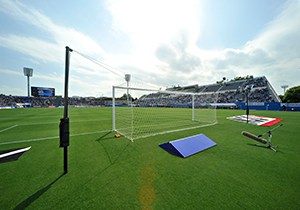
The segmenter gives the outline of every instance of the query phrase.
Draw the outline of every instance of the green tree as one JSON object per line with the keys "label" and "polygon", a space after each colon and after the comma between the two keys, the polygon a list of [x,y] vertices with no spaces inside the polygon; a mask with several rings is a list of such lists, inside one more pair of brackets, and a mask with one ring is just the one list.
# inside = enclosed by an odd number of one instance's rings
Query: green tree
{"label": "green tree", "polygon": [[[127,95],[125,92],[122,97],[118,98],[121,100],[127,100]],[[128,99],[131,100],[133,99],[129,93],[128,95]]]}
{"label": "green tree", "polygon": [[300,101],[300,86],[296,86],[296,87],[289,88],[284,95],[283,100],[283,102],[288,103],[299,103]]}

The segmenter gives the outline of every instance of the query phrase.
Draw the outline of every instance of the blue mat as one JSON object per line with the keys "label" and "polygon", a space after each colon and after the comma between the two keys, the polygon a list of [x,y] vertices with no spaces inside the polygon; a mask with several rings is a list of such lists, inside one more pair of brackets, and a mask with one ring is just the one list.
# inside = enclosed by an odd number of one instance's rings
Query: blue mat
{"label": "blue mat", "polygon": [[217,144],[205,135],[203,134],[197,134],[199,135],[192,136],[185,138],[168,142],[166,143],[160,144],[159,146],[170,153],[184,158],[207,149],[216,145]]}

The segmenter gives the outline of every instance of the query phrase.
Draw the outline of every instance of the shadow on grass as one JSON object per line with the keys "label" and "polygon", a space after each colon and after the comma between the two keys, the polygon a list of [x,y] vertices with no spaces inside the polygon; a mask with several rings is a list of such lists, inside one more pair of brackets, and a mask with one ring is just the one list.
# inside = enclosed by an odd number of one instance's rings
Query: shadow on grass
{"label": "shadow on grass", "polygon": [[39,190],[35,193],[30,196],[26,199],[17,205],[14,209],[15,210],[19,210],[27,208],[27,207],[41,196],[50,189],[52,185],[56,183],[64,174],[61,174],[59,177],[54,180],[49,184],[45,187]]}
{"label": "shadow on grass", "polygon": [[111,165],[109,166],[108,167],[108,168],[116,162],[122,154],[127,148],[129,146],[128,142],[123,149],[123,150],[120,151],[119,155],[116,156],[115,159],[113,159],[111,154],[107,149],[105,145],[104,140],[111,140],[115,139],[115,137],[111,135],[109,135],[113,133],[113,131],[109,131],[98,138],[95,140],[100,144],[101,144],[102,147],[107,156],[109,161]]}
{"label": "shadow on grass", "polygon": [[277,146],[273,146],[274,150],[270,148],[272,147],[268,145],[264,145],[254,144],[248,143],[249,146],[253,146],[261,148],[268,149],[274,152],[284,153],[282,152],[277,150]]}
{"label": "shadow on grass", "polygon": [[114,132],[112,131],[110,131],[106,133],[101,136],[97,139],[96,140],[98,143],[99,141],[113,139],[115,137],[108,136],[112,133]]}

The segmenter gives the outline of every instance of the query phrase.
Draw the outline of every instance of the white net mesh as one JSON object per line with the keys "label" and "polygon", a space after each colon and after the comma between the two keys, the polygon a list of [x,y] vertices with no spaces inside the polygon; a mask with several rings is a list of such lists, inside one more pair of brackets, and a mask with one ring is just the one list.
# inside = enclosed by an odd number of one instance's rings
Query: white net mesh
{"label": "white net mesh", "polygon": [[216,108],[214,105],[217,100],[217,94],[207,94],[167,91],[163,91],[133,88],[114,87],[113,118],[113,129],[131,140],[161,134],[195,128],[205,126],[216,124]]}

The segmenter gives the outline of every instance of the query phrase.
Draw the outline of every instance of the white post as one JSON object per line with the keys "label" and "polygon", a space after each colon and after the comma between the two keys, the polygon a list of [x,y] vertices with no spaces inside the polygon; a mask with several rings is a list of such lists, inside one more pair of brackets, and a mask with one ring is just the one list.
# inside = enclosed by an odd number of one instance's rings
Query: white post
{"label": "white post", "polygon": [[112,129],[114,132],[116,128],[115,127],[115,88],[113,85],[112,92]]}

